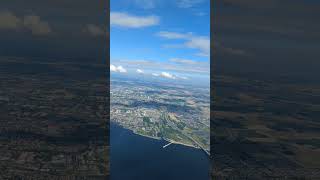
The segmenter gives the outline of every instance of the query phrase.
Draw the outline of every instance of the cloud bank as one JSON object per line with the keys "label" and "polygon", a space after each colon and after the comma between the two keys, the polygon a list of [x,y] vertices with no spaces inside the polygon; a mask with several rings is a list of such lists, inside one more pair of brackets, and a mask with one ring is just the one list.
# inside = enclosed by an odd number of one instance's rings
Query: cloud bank
{"label": "cloud bank", "polygon": [[156,69],[159,71],[171,71],[187,73],[203,73],[208,74],[210,71],[210,63],[207,61],[197,61],[189,59],[179,58],[171,58],[164,62],[160,62],[156,60],[144,60],[124,59],[113,59],[112,61],[119,64],[126,66],[129,66],[130,68],[141,69]]}
{"label": "cloud bank", "polygon": [[111,12],[110,15],[110,25],[113,26],[131,28],[139,28],[157,25],[159,24],[159,17],[155,16],[137,16],[126,13],[120,12]]}

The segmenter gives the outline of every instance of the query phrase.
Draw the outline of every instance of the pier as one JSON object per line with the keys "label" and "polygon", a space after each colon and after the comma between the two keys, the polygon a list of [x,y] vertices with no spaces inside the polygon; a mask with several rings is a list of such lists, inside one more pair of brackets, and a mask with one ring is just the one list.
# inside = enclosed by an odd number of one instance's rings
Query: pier
{"label": "pier", "polygon": [[163,148],[165,148],[170,145],[174,143],[170,142],[169,143],[163,146]]}

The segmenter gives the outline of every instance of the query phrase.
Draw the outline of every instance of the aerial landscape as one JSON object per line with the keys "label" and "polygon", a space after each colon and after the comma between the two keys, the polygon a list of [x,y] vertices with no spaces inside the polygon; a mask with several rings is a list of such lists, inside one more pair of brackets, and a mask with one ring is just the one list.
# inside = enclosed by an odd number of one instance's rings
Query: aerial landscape
{"label": "aerial landscape", "polygon": [[137,134],[157,139],[164,139],[170,142],[204,149],[209,155],[209,138],[210,134],[209,130],[210,104],[209,88],[197,88],[190,86],[174,85],[168,84],[166,85],[158,83],[123,80],[117,80],[111,79],[111,110],[110,112],[112,121],[117,123],[124,127],[133,131]]}
{"label": "aerial landscape", "polygon": [[[128,179],[162,179],[164,174],[166,179],[175,179],[179,177],[185,179],[209,179],[210,138],[210,37],[209,24],[210,20],[209,1],[194,2],[190,1],[143,1],[113,0],[110,5],[110,46],[110,110],[111,134],[110,138],[111,166],[111,179],[121,179],[120,177]],[[125,148],[131,148],[126,151],[121,150]],[[133,148],[131,142],[136,142]],[[135,164],[129,167],[128,163]],[[193,19],[192,23],[189,19]],[[178,167],[182,167],[181,171]]]}

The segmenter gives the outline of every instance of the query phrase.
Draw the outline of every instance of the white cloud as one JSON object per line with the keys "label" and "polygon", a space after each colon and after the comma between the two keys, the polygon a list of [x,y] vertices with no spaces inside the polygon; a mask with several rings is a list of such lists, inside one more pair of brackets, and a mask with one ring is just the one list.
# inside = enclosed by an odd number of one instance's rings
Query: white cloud
{"label": "white cloud", "polygon": [[140,69],[138,69],[135,71],[139,74],[144,74],[144,71]]}
{"label": "white cloud", "polygon": [[177,48],[181,48],[183,47],[185,48],[198,49],[200,52],[196,54],[200,56],[204,56],[208,57],[210,54],[210,41],[209,37],[203,36],[196,36],[189,32],[190,33],[180,33],[164,31],[162,31],[157,34],[157,35],[164,38],[169,39],[181,39],[186,41],[182,44],[168,45],[165,46],[167,47]]}
{"label": "white cloud", "polygon": [[199,62],[194,61],[189,59],[173,58],[172,58],[168,60],[175,63],[184,64],[191,65],[195,65],[199,63]]}
{"label": "white cloud", "polygon": [[191,8],[198,4],[202,3],[204,1],[202,0],[177,0],[177,3],[178,7],[183,8]]}
{"label": "white cloud", "polygon": [[173,79],[177,80],[179,79],[182,80],[180,79],[184,80],[188,80],[189,78],[182,76],[179,75],[179,76],[166,72],[160,72],[162,73],[158,74],[153,73],[154,76],[158,76],[169,79]]}
{"label": "white cloud", "polygon": [[162,72],[160,75],[161,77],[171,79],[175,79],[177,78],[173,75],[167,72]]}
{"label": "white cloud", "polygon": [[26,15],[22,17],[19,17],[8,11],[3,11],[5,12],[0,12],[0,29],[15,30],[26,30],[30,31],[33,35],[46,35],[52,32],[51,28],[48,22],[41,20],[40,16],[34,15]]}
{"label": "white cloud", "polygon": [[158,36],[169,39],[187,39],[192,37],[192,33],[180,33],[172,32],[164,31],[160,31],[158,34]]}
{"label": "white cloud", "polygon": [[110,22],[111,26],[125,27],[130,28],[139,28],[151,26],[158,25],[160,20],[159,19],[157,16],[139,16],[131,15],[126,13],[118,12],[111,12],[110,15]]}
{"label": "white cloud", "polygon": [[121,66],[115,66],[111,64],[110,67],[110,71],[112,72],[116,72],[125,73],[128,71],[126,69]]}
{"label": "white cloud", "polygon": [[181,80],[188,80],[189,78],[184,76],[176,75],[166,72],[161,72],[160,74],[156,73],[152,73],[151,75],[156,77],[160,77],[168,79]]}
{"label": "white cloud", "polygon": [[131,68],[138,69],[157,69],[157,71],[172,71],[188,73],[204,73],[206,74],[210,72],[210,63],[207,61],[198,61],[186,59],[178,58],[172,58],[167,61],[163,62],[159,62],[159,61],[155,59],[151,60],[144,60],[124,59],[112,59],[112,62],[120,65],[124,65]]}
{"label": "white cloud", "polygon": [[117,67],[111,64],[110,67],[110,71],[115,72],[117,71]]}
{"label": "white cloud", "polygon": [[104,29],[96,25],[92,24],[87,24],[84,30],[84,32],[86,32],[93,36],[102,36],[106,34],[107,33],[103,30]]}
{"label": "white cloud", "polygon": [[124,73],[126,73],[128,71],[121,66],[118,66],[117,68],[119,72]]}
{"label": "white cloud", "polygon": [[[168,79],[181,79],[186,80],[189,78],[181,76],[177,76],[167,72],[161,72],[160,74],[156,73],[146,74],[147,75],[155,76],[156,77],[160,77]],[[110,71],[112,72],[116,72],[125,73],[128,71],[121,66],[116,66],[111,64],[110,67]],[[144,70],[138,69],[137,68],[136,73],[141,74],[145,74]]]}
{"label": "white cloud", "polygon": [[187,46],[187,47],[195,49],[199,49],[201,52],[197,54],[199,55],[202,56],[209,56],[210,54],[210,39],[207,37],[203,37],[197,36],[199,37],[193,37],[188,41],[184,44]]}

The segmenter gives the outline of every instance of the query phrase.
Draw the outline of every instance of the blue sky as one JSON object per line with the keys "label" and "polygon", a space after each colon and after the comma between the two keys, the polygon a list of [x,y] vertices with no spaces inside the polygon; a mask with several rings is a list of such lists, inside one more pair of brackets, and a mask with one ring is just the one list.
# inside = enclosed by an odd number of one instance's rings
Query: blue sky
{"label": "blue sky", "polygon": [[140,75],[177,80],[190,81],[200,78],[208,79],[210,74],[210,57],[210,0],[111,0],[111,9],[110,22],[111,26],[110,37],[110,48],[111,64],[110,69],[112,73],[120,73],[129,75]]}

